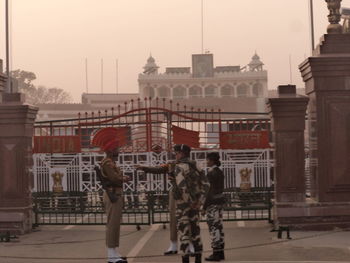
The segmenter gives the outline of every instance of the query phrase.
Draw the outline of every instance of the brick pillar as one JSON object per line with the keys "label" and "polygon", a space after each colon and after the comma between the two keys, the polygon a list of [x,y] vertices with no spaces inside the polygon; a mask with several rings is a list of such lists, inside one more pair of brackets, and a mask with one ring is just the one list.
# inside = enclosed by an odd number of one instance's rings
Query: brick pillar
{"label": "brick pillar", "polygon": [[333,34],[324,36],[316,49],[312,57],[310,57],[299,66],[303,79],[306,85],[306,93],[310,99],[308,107],[308,116],[311,176],[312,188],[312,196],[306,200],[305,204],[295,203],[289,210],[289,217],[287,221],[294,226],[305,229],[320,230],[332,229],[336,227],[350,227],[350,109],[350,34]]}
{"label": "brick pillar", "polygon": [[312,178],[312,196],[316,201],[323,202],[350,202],[350,86],[350,34],[333,34],[331,35],[324,35],[320,44],[315,51],[313,56],[309,58],[300,65],[300,70],[304,81],[306,85],[306,93],[310,99],[310,105],[308,109],[309,120],[311,168]]}
{"label": "brick pillar", "polygon": [[273,133],[273,141],[275,145],[275,166],[274,173],[275,195],[275,224],[285,224],[285,218],[289,218],[290,208],[296,203],[303,203],[305,200],[305,171],[304,166],[305,162],[304,143],[305,118],[308,101],[308,97],[296,95],[296,87],[291,85],[278,87],[278,97],[274,98],[269,98],[267,104],[269,113],[271,117],[271,126]]}
{"label": "brick pillar", "polygon": [[13,94],[3,93],[3,101],[0,105],[0,175],[0,231],[10,231],[13,233],[21,234],[29,232],[32,226],[32,207],[31,196],[32,180],[30,170],[32,163],[32,146],[33,126],[38,109],[32,106],[23,104],[23,99],[22,94],[16,93]]}

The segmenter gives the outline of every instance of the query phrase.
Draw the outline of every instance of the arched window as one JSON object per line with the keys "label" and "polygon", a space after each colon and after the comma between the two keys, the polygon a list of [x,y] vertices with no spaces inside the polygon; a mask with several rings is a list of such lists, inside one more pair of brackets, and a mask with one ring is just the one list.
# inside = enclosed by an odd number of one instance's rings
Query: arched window
{"label": "arched window", "polygon": [[173,93],[173,98],[176,99],[185,98],[186,96],[186,90],[185,88],[181,86],[176,86],[178,87],[174,88]]}
{"label": "arched window", "polygon": [[170,96],[170,89],[164,86],[163,86],[159,88],[158,91],[158,97],[161,98],[169,98]]}
{"label": "arched window", "polygon": [[146,86],[144,90],[144,96],[148,98],[149,97],[154,98],[155,96],[155,92],[154,88],[150,86]]}
{"label": "arched window", "polygon": [[205,97],[217,97],[217,87],[216,87],[212,85],[211,85],[205,88]]}
{"label": "arched window", "polygon": [[189,96],[192,97],[202,97],[202,88],[198,86],[192,86],[191,88],[190,86],[189,92]]}
{"label": "arched window", "polygon": [[263,95],[263,88],[262,84],[258,82],[259,83],[255,83],[253,86],[253,96],[258,97],[262,97]]}
{"label": "arched window", "polygon": [[237,97],[247,97],[248,95],[248,86],[245,84],[240,84],[237,88]]}
{"label": "arched window", "polygon": [[230,85],[224,85],[221,89],[221,96],[223,97],[232,96],[233,94],[233,87]]}

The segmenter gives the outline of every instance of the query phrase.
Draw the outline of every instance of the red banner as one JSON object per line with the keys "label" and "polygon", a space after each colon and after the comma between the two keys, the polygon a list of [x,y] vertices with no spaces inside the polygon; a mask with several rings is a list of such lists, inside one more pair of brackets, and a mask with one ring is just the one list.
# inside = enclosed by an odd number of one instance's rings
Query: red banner
{"label": "red banner", "polygon": [[81,149],[80,140],[79,136],[34,136],[34,150],[33,148],[34,153],[77,153],[81,152]]}
{"label": "red banner", "polygon": [[261,149],[270,148],[269,141],[269,135],[268,131],[232,131],[228,132],[220,132],[220,148],[223,149]]}
{"label": "red banner", "polygon": [[172,127],[173,137],[173,143],[176,144],[185,144],[193,148],[199,148],[200,145],[199,140],[199,132],[185,129],[173,125]]}

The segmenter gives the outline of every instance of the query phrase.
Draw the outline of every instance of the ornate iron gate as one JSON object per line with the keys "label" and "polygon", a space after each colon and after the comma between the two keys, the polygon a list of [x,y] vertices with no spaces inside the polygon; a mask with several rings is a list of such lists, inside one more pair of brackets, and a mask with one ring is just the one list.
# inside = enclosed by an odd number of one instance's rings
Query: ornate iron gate
{"label": "ornate iron gate", "polygon": [[[125,203],[123,218],[124,224],[133,224],[138,225],[156,223],[164,223],[168,221],[168,192],[170,185],[166,175],[157,175],[145,174],[133,168],[138,164],[153,166],[172,161],[171,147],[176,141],[176,131],[187,134],[196,139],[180,138],[193,146],[192,157],[205,169],[206,154],[211,151],[217,151],[221,154],[222,165],[225,175],[225,187],[228,202],[225,211],[225,220],[270,220],[271,196],[271,187],[270,170],[272,163],[270,149],[220,149],[220,133],[234,130],[251,130],[258,126],[262,129],[268,130],[270,122],[266,119],[246,120],[224,119],[220,111],[204,111],[189,109],[185,106],[181,109],[178,104],[174,106],[171,102],[145,99],[130,102],[109,111],[81,115],[76,119],[36,123],[35,127],[36,141],[33,170],[34,176],[34,187],[33,198],[36,224],[104,224],[106,219],[103,212],[102,190],[93,168],[103,158],[103,154],[90,144],[91,136],[96,130],[105,127],[123,127],[127,133],[126,144],[122,147],[118,162],[124,173],[132,179],[124,185]],[[245,168],[249,172],[251,188],[241,190],[242,172]]]}

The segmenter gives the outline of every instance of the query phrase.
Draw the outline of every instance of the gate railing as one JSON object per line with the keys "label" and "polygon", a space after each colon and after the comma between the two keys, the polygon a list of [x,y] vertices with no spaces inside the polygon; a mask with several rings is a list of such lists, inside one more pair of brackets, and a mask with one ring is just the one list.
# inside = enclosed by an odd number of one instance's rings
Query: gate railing
{"label": "gate railing", "polygon": [[[173,143],[173,126],[198,133],[199,139],[199,144],[198,149],[219,149],[220,136],[220,132],[231,131],[243,131],[270,130],[270,120],[266,113],[231,112],[222,112],[217,109],[196,109],[193,107],[181,106],[164,99],[145,99],[132,100],[109,110],[80,113],[76,119],[70,119],[36,122],[34,133],[36,137],[63,137],[67,136],[76,137],[78,140],[79,147],[75,147],[75,151],[98,151],[90,143],[92,135],[100,128],[109,127],[122,127],[128,129],[128,139],[127,144],[122,147],[121,152],[148,152],[152,151],[153,147],[157,146],[166,151],[171,151]],[[51,148],[49,153],[60,153],[60,149]],[[241,119],[242,115],[250,117]]]}
{"label": "gate railing", "polygon": [[[70,154],[33,154],[34,162],[33,168],[34,178],[34,192],[48,192],[53,190],[52,187],[54,183],[53,175],[56,173],[61,173],[61,183],[64,191],[71,192],[93,192],[101,190],[101,185],[95,174],[94,166],[99,164],[105,154],[93,152]],[[221,157],[222,168],[225,175],[225,188],[239,188],[241,183],[241,170],[247,168],[250,172],[250,179],[252,187],[266,188],[271,186],[271,171],[273,162],[271,149],[259,149],[255,150],[218,150]],[[124,184],[124,192],[169,191],[170,183],[166,175],[162,174],[158,175],[147,174],[141,171],[136,171],[135,165],[157,166],[174,160],[172,155],[166,152],[157,153],[151,152],[146,152],[142,153],[121,153],[119,157],[118,164],[125,176],[128,176],[131,180]],[[191,159],[196,161],[203,169],[206,169],[206,157],[210,150],[195,150],[191,152]]]}
{"label": "gate railing", "polygon": [[[34,225],[105,225],[107,219],[105,213],[102,198],[102,192],[89,193],[75,192],[66,192],[57,194],[42,192],[42,193],[33,193]],[[238,189],[224,192],[227,200],[224,206],[224,221],[263,220],[271,221],[271,210],[272,206],[271,199],[271,188],[257,188],[247,192],[241,192]],[[169,223],[170,218],[169,214],[168,199],[168,192],[145,192],[141,193],[133,193],[133,198],[127,198],[131,195],[125,197],[125,203],[122,215],[122,224],[139,226],[144,225]],[[141,195],[145,195],[145,199],[140,198]]]}

